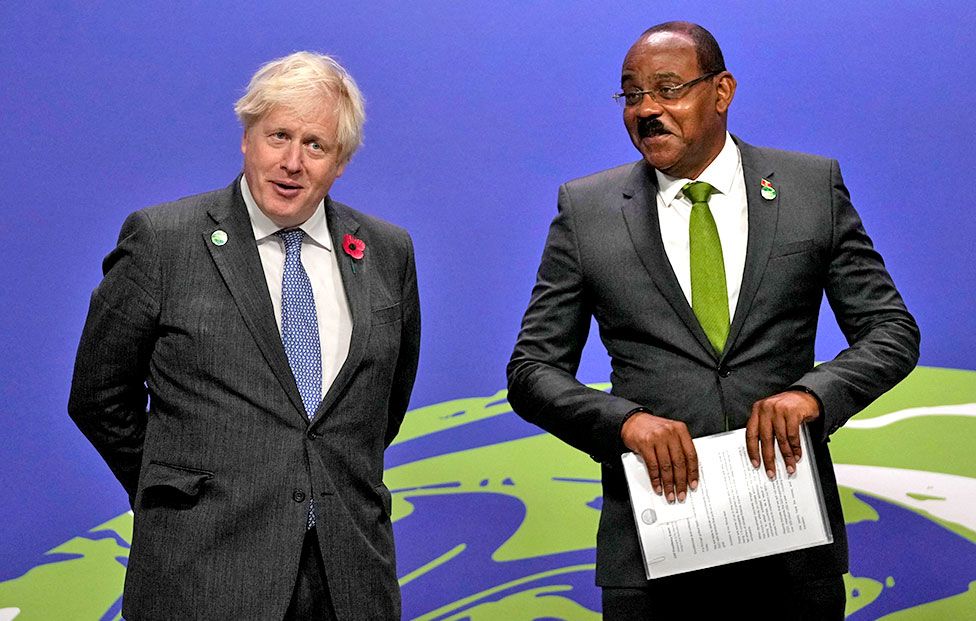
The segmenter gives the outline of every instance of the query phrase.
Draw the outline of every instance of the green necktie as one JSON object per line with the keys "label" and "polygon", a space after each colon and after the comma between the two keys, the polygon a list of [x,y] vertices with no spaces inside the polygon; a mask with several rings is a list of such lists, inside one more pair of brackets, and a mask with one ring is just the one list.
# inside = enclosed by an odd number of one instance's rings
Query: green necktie
{"label": "green necktie", "polygon": [[692,302],[692,308],[710,342],[717,353],[721,354],[725,346],[729,331],[730,321],[726,278],[722,248],[716,224],[708,205],[708,200],[714,188],[706,182],[690,182],[683,187],[683,192],[692,202],[689,231]]}

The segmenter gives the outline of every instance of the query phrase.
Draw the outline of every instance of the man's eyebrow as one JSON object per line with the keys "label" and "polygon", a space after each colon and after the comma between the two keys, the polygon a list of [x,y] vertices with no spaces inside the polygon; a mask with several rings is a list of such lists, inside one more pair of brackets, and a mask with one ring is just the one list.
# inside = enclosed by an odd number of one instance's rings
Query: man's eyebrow
{"label": "man's eyebrow", "polygon": [[316,133],[309,133],[303,136],[304,142],[314,142],[318,143],[323,146],[332,146],[332,142],[329,141],[322,138]]}
{"label": "man's eyebrow", "polygon": [[[681,80],[681,76],[677,73],[673,71],[664,71],[653,74],[652,79],[655,80],[674,79]],[[621,77],[621,84],[638,79],[636,72],[630,71],[623,71]]]}

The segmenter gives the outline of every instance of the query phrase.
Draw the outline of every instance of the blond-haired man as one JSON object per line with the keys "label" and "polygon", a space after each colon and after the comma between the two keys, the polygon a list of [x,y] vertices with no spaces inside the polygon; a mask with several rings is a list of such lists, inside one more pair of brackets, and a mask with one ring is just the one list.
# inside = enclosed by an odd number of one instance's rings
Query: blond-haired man
{"label": "blond-haired man", "polygon": [[243,173],[226,188],[135,212],[124,222],[117,246],[104,261],[104,279],[94,292],[76,363],[68,411],[128,492],[135,519],[122,612],[127,619],[400,618],[400,608],[390,516],[390,495],[382,481],[384,451],[396,434],[405,413],[417,368],[420,321],[412,241],[404,230],[331,200],[328,192],[362,142],[363,99],[354,81],[333,58],[302,51],[264,65],[234,108],[243,126]]}

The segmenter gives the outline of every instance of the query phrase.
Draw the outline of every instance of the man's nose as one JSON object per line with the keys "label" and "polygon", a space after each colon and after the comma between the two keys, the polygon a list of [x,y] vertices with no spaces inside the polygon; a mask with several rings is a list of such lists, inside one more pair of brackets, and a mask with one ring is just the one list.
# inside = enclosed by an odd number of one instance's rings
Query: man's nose
{"label": "man's nose", "polygon": [[638,104],[636,106],[636,113],[638,117],[643,118],[656,117],[662,115],[663,109],[659,102],[649,93],[645,93]]}
{"label": "man's nose", "polygon": [[292,141],[286,148],[282,155],[281,164],[282,168],[291,173],[295,173],[300,172],[302,165],[302,145]]}

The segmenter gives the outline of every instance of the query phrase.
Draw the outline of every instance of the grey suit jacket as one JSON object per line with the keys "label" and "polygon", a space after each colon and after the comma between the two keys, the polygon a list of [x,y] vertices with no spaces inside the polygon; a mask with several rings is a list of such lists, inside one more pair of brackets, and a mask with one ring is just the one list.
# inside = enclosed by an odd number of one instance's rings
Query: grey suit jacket
{"label": "grey suit jacket", "polygon": [[[646,583],[625,483],[619,463],[624,447],[619,432],[627,414],[638,407],[686,423],[693,438],[745,426],[753,402],[794,386],[809,387],[820,399],[824,412],[814,429],[814,446],[835,543],[781,556],[782,569],[796,576],[819,576],[847,571],[846,531],[827,445],[830,433],[905,376],[917,362],[919,332],[851,204],[835,160],[753,147],[738,140],[747,190],[749,233],[741,290],[724,354],[715,354],[682,291],[663,248],[656,206],[656,177],[644,160],[570,182],[559,188],[559,211],[550,229],[536,283],[508,369],[509,400],[518,414],[602,462],[604,500],[597,542],[597,583],[603,586],[639,586]],[[610,393],[589,389],[574,378],[593,315],[612,363]],[[833,360],[814,368],[814,342],[820,305],[824,292],[850,345]],[[761,198],[759,181],[767,178],[779,192],[773,201]]]}
{"label": "grey suit jacket", "polygon": [[[122,610],[127,619],[282,619],[295,585],[310,498],[314,497],[319,541],[338,619],[399,619],[400,607],[390,516],[391,496],[383,484],[383,453],[398,431],[408,403],[418,363],[420,317],[413,249],[407,232],[326,198],[326,214],[353,320],[350,354],[309,423],[283,348],[246,207],[236,181],[227,188],[135,212],[124,223],[117,246],[104,261],[104,279],[95,290],[77,356],[69,406],[70,415],[102,455],[129,495],[135,518]],[[341,250],[347,232],[366,242],[366,256],[357,262]],[[219,228],[227,233],[226,245],[214,245],[210,235]]]}

